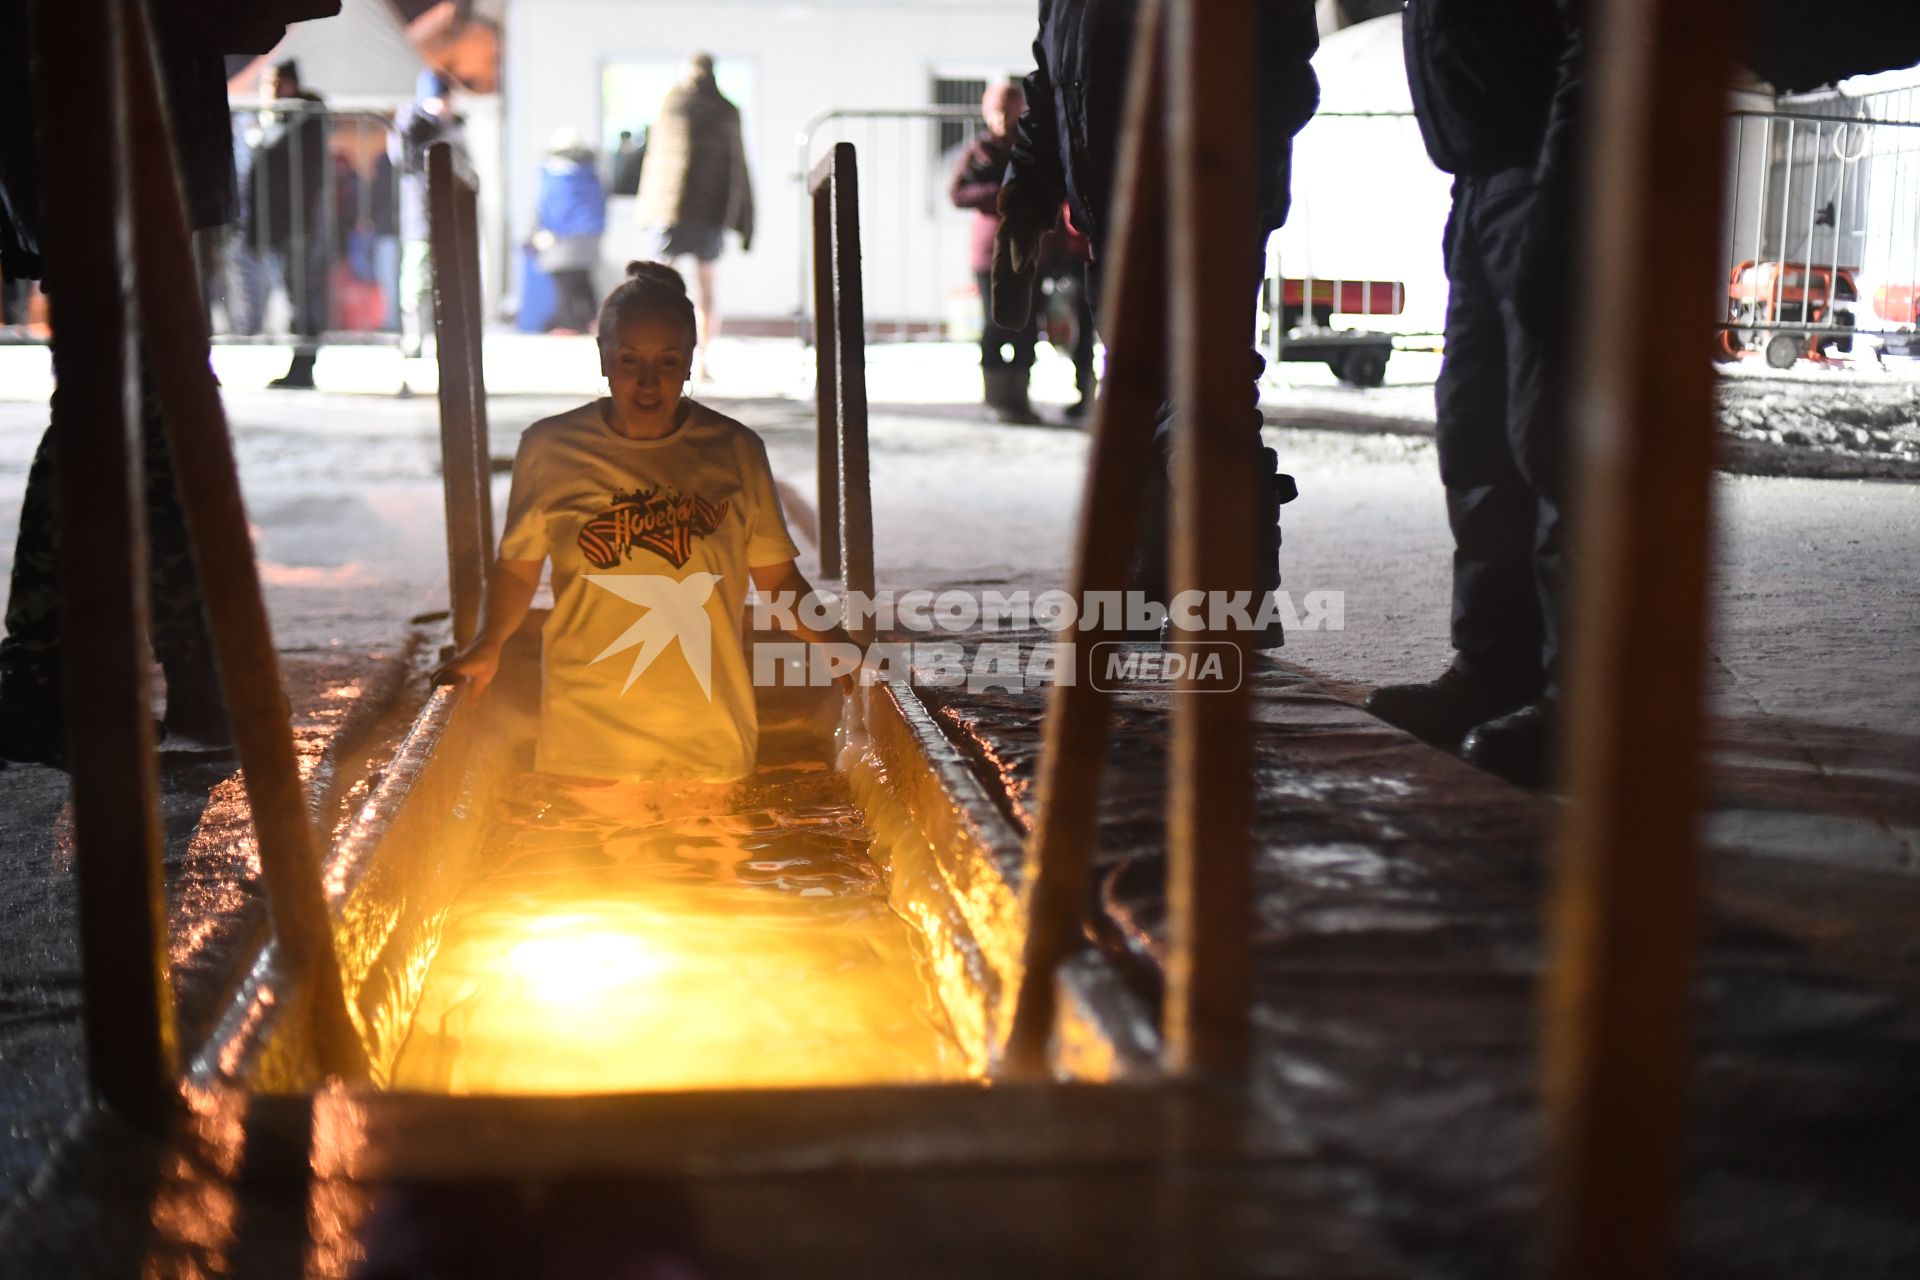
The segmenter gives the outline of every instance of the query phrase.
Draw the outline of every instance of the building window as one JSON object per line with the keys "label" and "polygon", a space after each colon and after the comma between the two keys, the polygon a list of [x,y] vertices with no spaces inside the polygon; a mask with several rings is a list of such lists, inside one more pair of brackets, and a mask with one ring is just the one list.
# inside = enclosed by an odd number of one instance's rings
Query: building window
{"label": "building window", "polygon": [[[932,87],[932,105],[936,107],[967,107],[977,110],[984,96],[988,83],[987,77],[935,76]],[[935,154],[942,158],[949,156],[984,125],[984,120],[977,118],[970,120],[940,120],[935,131]]]}

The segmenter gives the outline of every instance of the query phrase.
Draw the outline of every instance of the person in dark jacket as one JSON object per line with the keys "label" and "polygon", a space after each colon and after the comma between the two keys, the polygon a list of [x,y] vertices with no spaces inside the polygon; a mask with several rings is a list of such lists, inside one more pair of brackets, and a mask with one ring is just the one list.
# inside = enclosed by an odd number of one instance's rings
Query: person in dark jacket
{"label": "person in dark jacket", "polygon": [[1436,166],[1455,175],[1454,205],[1443,247],[1450,288],[1444,361],[1436,390],[1436,443],[1453,540],[1452,665],[1433,682],[1378,688],[1366,705],[1382,718],[1525,786],[1544,782],[1555,710],[1566,575],[1566,383],[1579,114],[1582,98],[1585,0],[1411,0],[1403,19],[1408,75],[1422,137]]}
{"label": "person in dark jacket", "polygon": [[[1557,713],[1566,582],[1567,366],[1579,141],[1588,5],[1584,0],[1409,0],[1403,23],[1407,67],[1416,115],[1432,160],[1457,178],[1445,249],[1450,288],[1445,359],[1437,388],[1437,450],[1455,544],[1450,667],[1433,682],[1379,688],[1367,703],[1379,716],[1524,786],[1547,781]],[[1920,19],[1913,7],[1862,0],[1833,0],[1811,24],[1797,0],[1752,0],[1748,62],[1781,88],[1802,89],[1852,75],[1911,63],[1920,53]]]}
{"label": "person in dark jacket", "polygon": [[[1025,80],[1026,111],[1018,124],[1008,180],[1000,201],[1002,220],[996,247],[995,315],[1004,326],[1019,322],[1030,306],[1044,235],[1054,226],[1064,199],[1074,226],[1088,238],[1097,265],[1110,247],[1112,198],[1135,27],[1136,0],[1041,0],[1039,30],[1032,49],[1037,67]],[[1313,0],[1267,0],[1259,6],[1259,73],[1249,124],[1256,139],[1258,240],[1246,246],[1244,278],[1221,284],[1246,298],[1250,333],[1268,233],[1284,223],[1289,209],[1292,139],[1311,117],[1318,103],[1318,84],[1310,63],[1319,43]],[[1260,590],[1271,592],[1278,584],[1279,506],[1296,496],[1293,477],[1276,473],[1277,455],[1259,441],[1258,380],[1265,362],[1250,350],[1247,411],[1249,475],[1257,485],[1259,521],[1262,534]],[[1165,467],[1159,467],[1146,485],[1143,527],[1132,589],[1165,600]],[[1254,643],[1275,647],[1284,641],[1278,625],[1264,629]],[[1160,435],[1164,453],[1171,407],[1162,414]]]}
{"label": "person in dark jacket", "polygon": [[728,229],[739,234],[742,252],[750,251],[754,230],[754,207],[739,110],[718,89],[711,55],[701,52],[691,60],[681,81],[668,93],[648,134],[636,203],[636,217],[652,239],[651,256],[669,266],[685,255],[695,258],[695,298],[699,335],[693,376],[706,380],[708,351],[721,330],[715,271]]}
{"label": "person in dark jacket", "polygon": [[999,224],[997,205],[1012,152],[1012,128],[1025,109],[1022,91],[1009,83],[990,84],[981,103],[986,126],[963,148],[950,183],[949,198],[955,207],[975,211],[971,237],[971,263],[984,313],[981,340],[981,362],[985,405],[990,414],[1002,422],[1029,423],[1037,421],[1029,400],[1029,383],[1037,336],[1037,317],[1030,313],[1022,326],[1004,328],[994,322],[990,302],[993,247]]}
{"label": "person in dark jacket", "polygon": [[[326,0],[179,0],[154,4],[162,83],[190,227],[201,230],[231,222],[237,207],[233,141],[222,53],[262,53],[280,40],[284,23],[327,14]],[[0,759],[62,764],[66,755],[55,439],[63,420],[57,391],[52,421],[33,456],[24,493],[0,650]],[[229,737],[212,646],[153,385],[143,377],[141,409],[151,645],[166,678],[165,732],[207,744],[224,744]],[[27,5],[0,4],[0,268],[9,278],[36,279],[42,275],[39,175]]]}
{"label": "person in dark jacket", "polygon": [[248,243],[263,250],[270,269],[281,281],[291,309],[295,351],[287,373],[269,383],[270,387],[312,389],[320,335],[327,329],[330,310],[327,284],[334,228],[324,198],[329,166],[329,132],[322,98],[302,87],[296,62],[289,59],[273,67],[270,109],[261,114],[263,133],[253,162],[254,185],[246,207]]}

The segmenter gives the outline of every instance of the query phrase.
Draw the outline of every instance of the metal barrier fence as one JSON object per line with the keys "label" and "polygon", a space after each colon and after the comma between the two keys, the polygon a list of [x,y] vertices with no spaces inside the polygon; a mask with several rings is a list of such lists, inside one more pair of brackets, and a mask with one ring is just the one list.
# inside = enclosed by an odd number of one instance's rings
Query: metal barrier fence
{"label": "metal barrier fence", "polygon": [[1725,313],[1716,352],[1725,360],[1758,353],[1777,368],[1854,352],[1857,338],[1869,337],[1891,354],[1920,354],[1915,322],[1920,321],[1920,121],[1874,118],[1874,100],[1833,99],[1821,109],[1738,113],[1733,117],[1729,215],[1725,253]]}
{"label": "metal barrier fence", "polygon": [[982,316],[968,259],[973,211],[953,208],[948,195],[949,181],[966,145],[985,123],[977,108],[950,108],[828,111],[808,122],[798,135],[795,177],[798,187],[799,253],[794,312],[800,333],[812,342],[812,259],[803,247],[811,243],[814,203],[809,180],[817,165],[841,142],[857,142],[863,176],[859,212],[865,249],[866,308],[865,335],[869,342],[977,337]]}
{"label": "metal barrier fence", "polygon": [[403,321],[421,313],[402,307],[401,156],[390,117],[370,111],[336,111],[295,100],[233,110],[234,151],[241,195],[240,215],[232,225],[196,237],[202,288],[216,343],[392,343],[400,340]]}

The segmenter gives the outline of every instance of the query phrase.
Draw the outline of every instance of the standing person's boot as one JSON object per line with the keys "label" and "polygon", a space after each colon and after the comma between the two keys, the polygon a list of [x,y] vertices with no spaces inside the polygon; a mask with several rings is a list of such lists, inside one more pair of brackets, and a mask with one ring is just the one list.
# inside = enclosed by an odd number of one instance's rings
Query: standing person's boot
{"label": "standing person's boot", "polygon": [[311,389],[315,388],[314,370],[317,359],[317,351],[303,347],[296,350],[286,374],[268,384],[270,388],[285,389]]}
{"label": "standing person's boot", "polygon": [[1468,732],[1528,706],[1539,694],[1540,682],[1537,676],[1503,679],[1471,674],[1456,662],[1433,681],[1379,687],[1366,699],[1365,708],[1379,718],[1435,746],[1450,750],[1460,747]]}
{"label": "standing person's boot", "polygon": [[[1277,594],[1281,584],[1279,557],[1282,544],[1281,507],[1299,497],[1297,483],[1291,474],[1277,472],[1278,456],[1274,451],[1263,447],[1259,452],[1259,473],[1262,478],[1256,509],[1259,582],[1256,616],[1267,600]],[[1276,615],[1263,626],[1257,628],[1250,641],[1250,646],[1257,649],[1277,649],[1285,645],[1284,627]]]}
{"label": "standing person's boot", "polygon": [[186,659],[162,660],[166,689],[166,709],[162,736],[183,738],[203,747],[222,750],[231,749],[234,741],[217,667],[210,655]]}
{"label": "standing person's boot", "polygon": [[1001,423],[1019,425],[1032,425],[1041,421],[1033,410],[1028,396],[1027,371],[1012,367],[983,370],[984,402],[990,418]]}
{"label": "standing person's boot", "polygon": [[1461,756],[1466,762],[1522,787],[1537,790],[1547,785],[1554,776],[1558,718],[1558,700],[1547,696],[1472,728],[1461,742]]}
{"label": "standing person's boot", "polygon": [[40,764],[63,769],[66,765],[66,716],[58,672],[36,671],[13,665],[0,666],[0,761]]}

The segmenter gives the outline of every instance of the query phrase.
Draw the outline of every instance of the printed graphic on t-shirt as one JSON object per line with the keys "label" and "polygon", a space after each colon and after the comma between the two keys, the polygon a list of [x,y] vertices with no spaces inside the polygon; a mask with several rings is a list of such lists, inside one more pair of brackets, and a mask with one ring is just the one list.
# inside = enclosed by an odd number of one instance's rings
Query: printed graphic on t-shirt
{"label": "printed graphic on t-shirt", "polygon": [[578,545],[587,562],[596,569],[611,569],[640,548],[653,551],[678,569],[684,567],[691,556],[695,537],[707,538],[719,528],[729,509],[729,501],[712,504],[699,495],[683,495],[678,489],[663,487],[613,493],[610,508],[586,522],[578,537]]}

